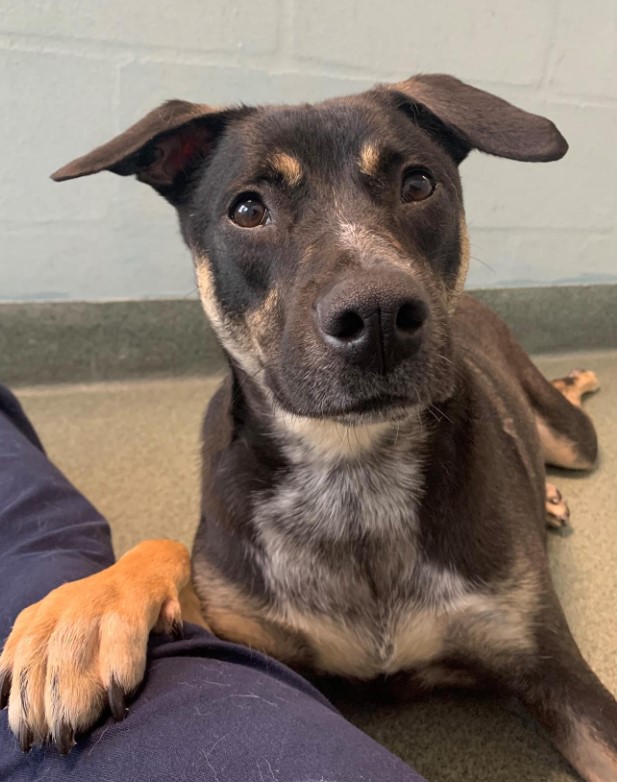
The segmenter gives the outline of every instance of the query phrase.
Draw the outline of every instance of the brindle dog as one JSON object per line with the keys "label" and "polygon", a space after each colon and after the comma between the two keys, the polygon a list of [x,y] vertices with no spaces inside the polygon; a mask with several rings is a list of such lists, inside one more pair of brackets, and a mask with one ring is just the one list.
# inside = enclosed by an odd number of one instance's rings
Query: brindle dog
{"label": "brindle dog", "polygon": [[547,563],[545,536],[547,509],[553,525],[564,523],[568,512],[555,488],[545,485],[545,462],[575,469],[591,469],[598,450],[593,425],[579,407],[582,394],[597,388],[594,374],[580,371],[552,384],[543,378],[502,322],[482,305],[461,293],[470,259],[458,166],[472,149],[521,161],[550,161],[563,157],[568,145],[552,123],[445,75],[425,75],[349,97],[311,105],[221,109],[179,101],[164,104],[114,140],[59,170],[53,179],[63,180],[107,170],[149,183],[177,209],[183,236],[192,253],[203,306],[229,359],[230,373],[209,405],[203,432],[203,503],[191,566],[187,549],[171,541],[143,542],[105,572],[59,588],[20,615],[0,659],[3,700],[8,701],[10,726],[26,749],[50,735],[65,753],[109,704],[114,716],[124,716],[124,698],[143,678],[148,632],[176,628],[181,618],[200,622],[222,637],[250,645],[301,668],[365,680],[396,672],[416,688],[488,682],[516,695],[546,729],[556,745],[588,782],[617,780],[617,704],[582,659],[555,594]]}

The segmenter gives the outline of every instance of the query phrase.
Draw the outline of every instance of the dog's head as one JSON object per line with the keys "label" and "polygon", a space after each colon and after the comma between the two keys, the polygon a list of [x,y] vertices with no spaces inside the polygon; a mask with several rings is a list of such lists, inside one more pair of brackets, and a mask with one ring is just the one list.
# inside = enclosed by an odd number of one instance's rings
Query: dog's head
{"label": "dog's head", "polygon": [[550,161],[564,156],[568,145],[552,123],[445,75],[430,75],[378,87],[361,95],[311,105],[221,109],[179,101],[168,101],[114,140],[58,170],[53,179],[63,180],[107,170],[147,182],[177,208],[184,238],[192,252],[203,305],[232,363],[267,389],[277,407],[295,415],[351,421],[397,417],[411,406],[445,399],[453,388],[449,317],[464,283],[468,265],[468,246],[458,165],[472,149],[522,161]]}

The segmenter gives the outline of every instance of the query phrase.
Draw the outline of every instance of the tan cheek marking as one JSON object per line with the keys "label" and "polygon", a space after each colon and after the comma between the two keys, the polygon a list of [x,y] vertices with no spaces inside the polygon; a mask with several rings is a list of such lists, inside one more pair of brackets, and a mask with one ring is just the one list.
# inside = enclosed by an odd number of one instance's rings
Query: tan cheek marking
{"label": "tan cheek marking", "polygon": [[253,374],[257,373],[260,368],[255,351],[255,347],[248,331],[246,324],[240,319],[231,320],[225,319],[219,308],[214,286],[214,282],[208,258],[204,256],[195,255],[194,260],[196,276],[202,306],[218,338],[225,349],[249,372]]}
{"label": "tan cheek marking", "polygon": [[469,268],[470,262],[470,245],[468,231],[464,214],[462,214],[459,222],[460,242],[460,248],[461,259],[458,273],[450,299],[454,304],[463,291]]}
{"label": "tan cheek marking", "polygon": [[203,257],[195,257],[195,263],[196,277],[202,306],[214,329],[218,332],[222,325],[222,318],[218,307],[216,301],[214,290],[214,283],[208,259]]}
{"label": "tan cheek marking", "polygon": [[379,152],[376,146],[373,143],[369,142],[362,147],[358,161],[358,167],[363,174],[370,176],[374,176],[378,172],[379,158]]}
{"label": "tan cheek marking", "polygon": [[303,177],[302,167],[297,159],[287,153],[276,153],[270,157],[269,162],[274,171],[280,175],[288,185],[293,186],[299,184]]}
{"label": "tan cheek marking", "polygon": [[246,315],[245,321],[253,343],[261,359],[265,361],[264,348],[268,343],[275,332],[275,321],[279,304],[279,291],[274,287],[268,294],[263,303],[257,308]]}

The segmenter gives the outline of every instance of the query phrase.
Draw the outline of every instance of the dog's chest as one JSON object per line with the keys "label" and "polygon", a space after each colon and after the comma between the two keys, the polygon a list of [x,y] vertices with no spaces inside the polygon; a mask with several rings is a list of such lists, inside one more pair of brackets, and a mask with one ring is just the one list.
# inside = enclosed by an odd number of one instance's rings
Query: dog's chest
{"label": "dog's chest", "polygon": [[[422,466],[420,458],[398,447],[373,459],[336,462],[316,459],[298,462],[271,496],[257,504],[256,519],[263,548],[263,569],[271,598],[269,620],[300,633],[310,646],[315,667],[328,672],[365,678],[428,662],[441,652],[448,624],[446,619],[448,596],[462,589],[452,578],[440,578],[435,568],[423,562],[418,551],[418,514],[422,491]],[[435,588],[443,597],[435,609]]]}

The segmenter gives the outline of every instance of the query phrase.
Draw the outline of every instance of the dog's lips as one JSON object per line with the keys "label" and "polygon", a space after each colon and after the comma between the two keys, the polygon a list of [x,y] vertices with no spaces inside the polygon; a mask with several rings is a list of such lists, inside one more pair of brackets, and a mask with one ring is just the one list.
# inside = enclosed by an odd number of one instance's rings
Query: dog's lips
{"label": "dog's lips", "polygon": [[358,403],[331,411],[326,410],[321,413],[320,418],[329,420],[349,427],[353,427],[384,423],[392,423],[405,420],[416,405],[410,398],[392,396],[386,398],[382,397],[363,400]]}
{"label": "dog's lips", "polygon": [[[381,395],[354,401],[344,405],[328,407],[321,406],[319,410],[287,410],[295,415],[323,420],[331,420],[351,425],[369,422],[373,423],[389,420],[397,420],[406,416],[415,403],[409,397],[392,395]],[[283,405],[286,409],[289,405]]]}
{"label": "dog's lips", "polygon": [[325,410],[323,414],[327,417],[333,416],[342,416],[352,414],[378,414],[381,412],[389,412],[394,408],[409,407],[412,401],[407,397],[392,395],[380,395],[373,397],[363,399],[332,411]]}

